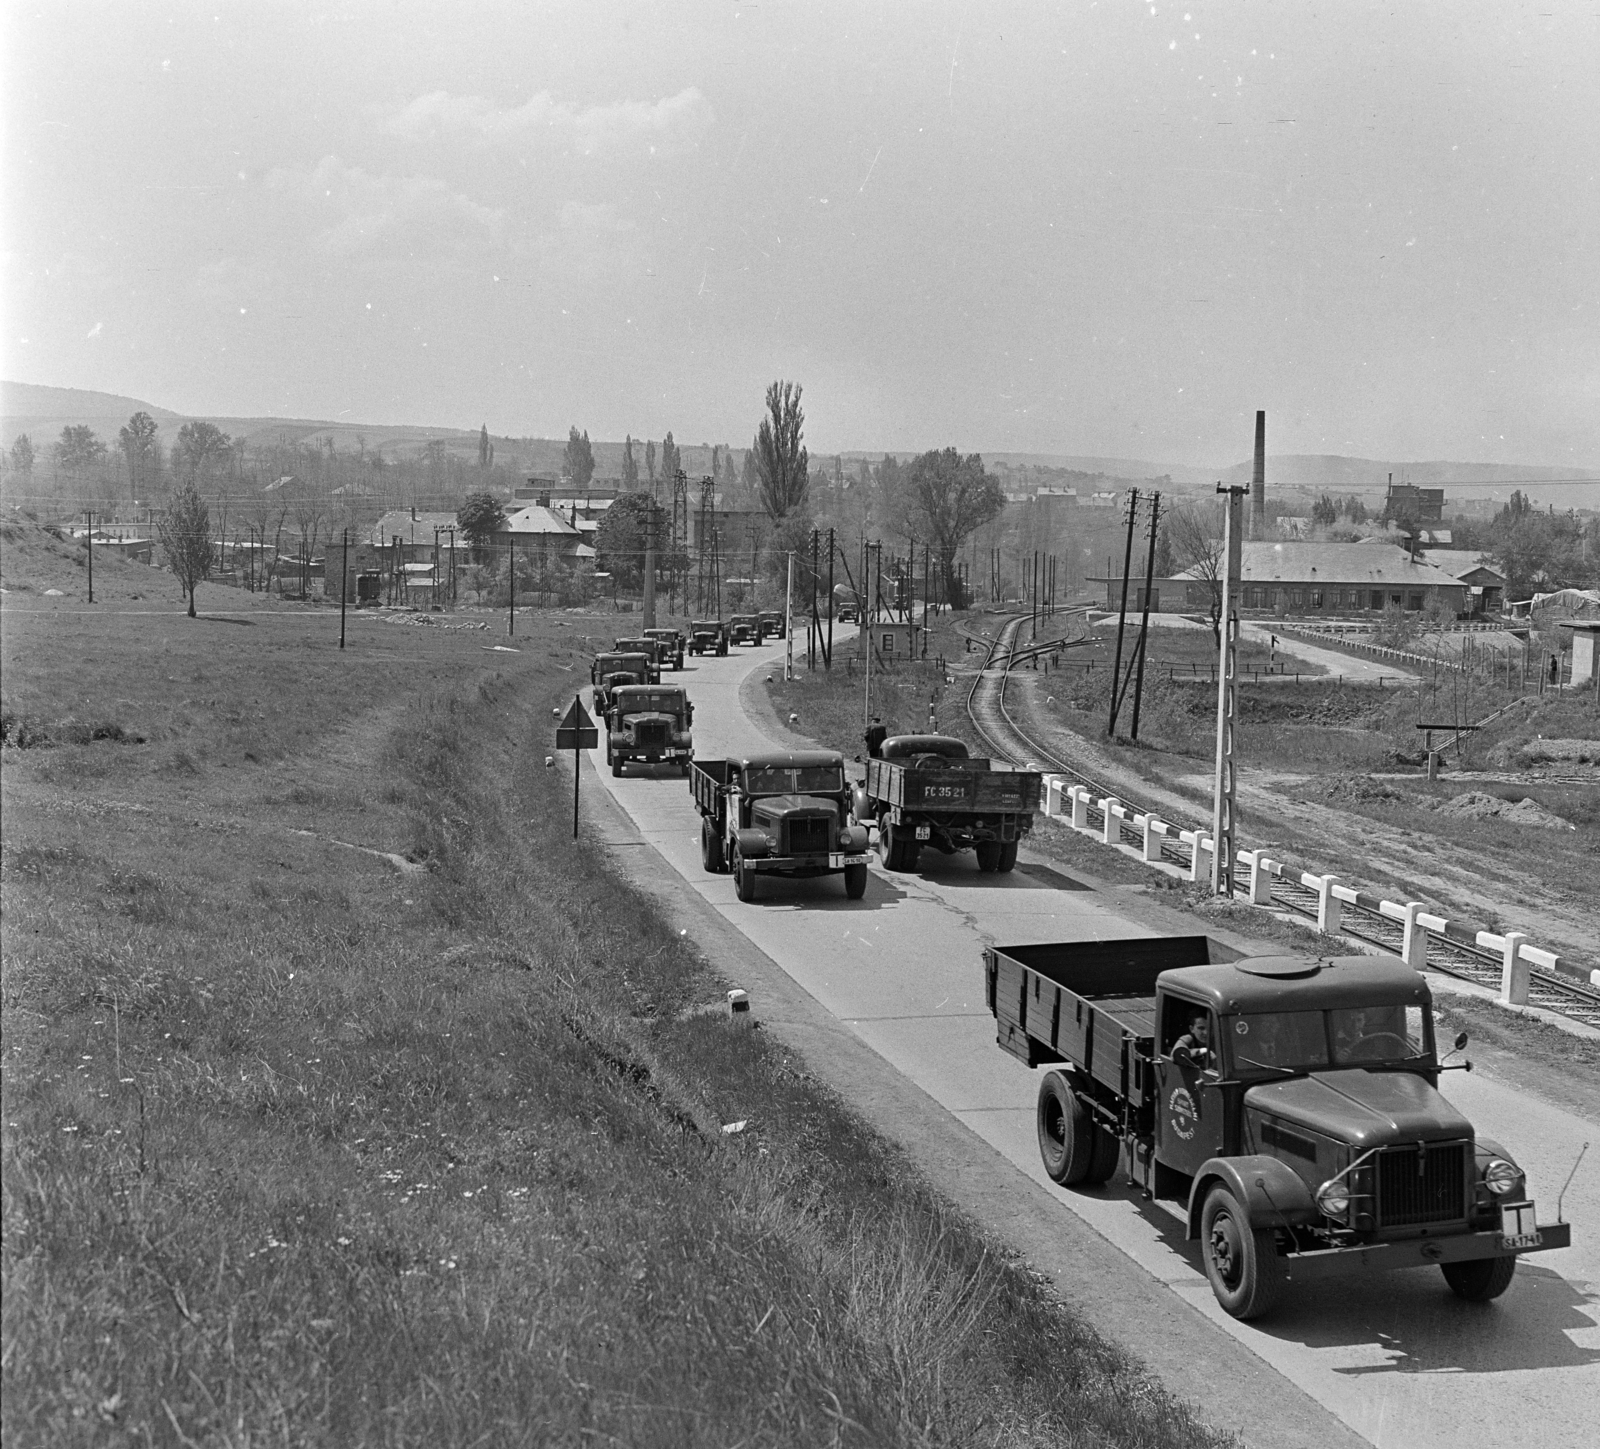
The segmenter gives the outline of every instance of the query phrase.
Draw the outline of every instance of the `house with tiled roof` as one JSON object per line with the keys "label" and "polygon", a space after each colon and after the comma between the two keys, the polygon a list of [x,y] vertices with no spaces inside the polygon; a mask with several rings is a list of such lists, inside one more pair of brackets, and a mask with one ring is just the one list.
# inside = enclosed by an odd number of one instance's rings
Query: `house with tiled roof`
{"label": "house with tiled roof", "polygon": [[[1284,541],[1244,542],[1241,561],[1241,609],[1244,614],[1265,614],[1277,617],[1357,617],[1382,612],[1391,606],[1406,612],[1421,612],[1436,600],[1455,615],[1467,613],[1472,603],[1467,582],[1396,545]],[[1153,612],[1209,612],[1218,583],[1203,568],[1192,568],[1153,583],[1150,605]],[[1119,608],[1124,584],[1120,576],[1090,580],[1105,585],[1109,609]],[[1134,576],[1128,583],[1129,609],[1143,608],[1143,577]]]}

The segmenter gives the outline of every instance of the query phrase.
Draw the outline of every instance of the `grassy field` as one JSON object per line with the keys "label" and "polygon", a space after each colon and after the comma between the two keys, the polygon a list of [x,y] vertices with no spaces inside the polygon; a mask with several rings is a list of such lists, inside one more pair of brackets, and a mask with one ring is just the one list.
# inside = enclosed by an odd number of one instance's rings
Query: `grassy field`
{"label": "grassy field", "polygon": [[[343,655],[329,613],[262,612],[243,621],[5,608],[5,711],[30,723],[34,747],[4,750],[4,1430],[7,1444],[438,1443],[1203,1445],[1218,1441],[1078,1324],[1005,1251],[929,1195],[913,1169],[767,1038],[705,1010],[725,983],[614,871],[600,847],[570,841],[570,779],[544,765],[552,711],[586,672],[581,636],[605,634],[612,621],[559,614],[519,622],[518,654],[487,652],[503,635],[357,620]],[[88,720],[117,727],[94,740],[68,727]]]}

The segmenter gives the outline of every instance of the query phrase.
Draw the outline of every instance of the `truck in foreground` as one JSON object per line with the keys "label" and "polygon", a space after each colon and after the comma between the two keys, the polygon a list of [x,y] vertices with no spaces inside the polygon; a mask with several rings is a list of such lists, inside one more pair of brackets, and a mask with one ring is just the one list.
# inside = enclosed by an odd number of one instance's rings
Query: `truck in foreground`
{"label": "truck in foreground", "polygon": [[776,875],[804,878],[842,873],[847,899],[861,899],[868,881],[868,837],[866,829],[848,820],[849,796],[842,755],[827,750],[754,754],[728,759],[694,759],[689,768],[690,790],[702,818],[701,836],[703,865],[709,873],[732,872],[740,901],[755,901],[758,877]]}
{"label": "truck in foreground", "polygon": [[934,735],[897,735],[883,741],[878,757],[867,760],[865,781],[853,791],[853,815],[858,823],[877,826],[880,854],[887,870],[914,871],[924,843],[947,854],[973,848],[981,872],[1010,872],[1015,866],[1019,842],[1030,832],[1040,799],[1042,776],[1037,772],[1011,769],[984,758],[970,758],[966,745],[956,738]]}
{"label": "truck in foreground", "polygon": [[682,687],[632,684],[611,689],[606,712],[606,761],[614,776],[620,777],[627,762],[676,764],[686,776],[693,756],[692,726],[693,706]]}
{"label": "truck in foreground", "polygon": [[1493,1299],[1509,1288],[1519,1256],[1570,1245],[1570,1224],[1538,1221],[1523,1171],[1504,1147],[1482,1135],[1437,1089],[1445,1065],[1436,1048],[1429,987],[1421,975],[1393,956],[1217,958],[1230,953],[1203,936],[993,947],[984,952],[987,998],[1001,1047],[1032,1067],[1045,1067],[1035,1106],[1038,1142],[1047,1175],[1063,1186],[1105,1183],[1121,1167],[1144,1198],[1169,1210],[1200,1247],[1204,1269],[1220,1305],[1237,1319],[1268,1313],[1288,1281],[1297,1284],[1347,1273],[1437,1265],[1454,1293],[1473,1302]]}

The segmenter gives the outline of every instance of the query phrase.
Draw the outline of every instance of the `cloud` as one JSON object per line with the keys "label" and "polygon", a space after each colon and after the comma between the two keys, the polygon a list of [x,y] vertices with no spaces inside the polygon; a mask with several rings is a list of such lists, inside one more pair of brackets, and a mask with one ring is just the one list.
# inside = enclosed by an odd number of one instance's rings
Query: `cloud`
{"label": "cloud", "polygon": [[711,105],[697,87],[692,87],[652,103],[627,100],[580,110],[570,102],[558,102],[547,92],[538,93],[521,106],[503,109],[480,97],[454,96],[441,90],[424,94],[384,120],[383,129],[398,136],[419,139],[435,135],[466,136],[485,144],[514,143],[524,139],[548,138],[583,155],[644,149],[650,154],[671,154],[693,148],[716,119]]}
{"label": "cloud", "polygon": [[434,177],[376,175],[328,155],[311,171],[276,169],[266,179],[267,187],[331,210],[336,218],[313,236],[317,247],[340,257],[366,249],[401,227],[411,248],[433,245],[456,248],[475,239],[499,244],[503,237],[504,212],[475,202]]}
{"label": "cloud", "polygon": [[518,259],[532,264],[537,272],[547,278],[559,277],[574,281],[588,282],[605,279],[619,288],[649,265],[648,253],[636,223],[618,215],[615,206],[568,200],[562,206],[557,227],[520,242],[515,249]]}

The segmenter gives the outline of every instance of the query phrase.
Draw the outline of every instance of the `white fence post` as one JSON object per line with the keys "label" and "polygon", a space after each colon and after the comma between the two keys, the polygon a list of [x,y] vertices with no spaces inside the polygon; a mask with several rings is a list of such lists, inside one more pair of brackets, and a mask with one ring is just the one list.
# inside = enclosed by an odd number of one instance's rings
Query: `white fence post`
{"label": "white fence post", "polygon": [[1157,818],[1153,815],[1135,815],[1134,820],[1135,825],[1142,829],[1142,859],[1146,862],[1159,862],[1161,858],[1161,837],[1156,830]]}
{"label": "white fence post", "polygon": [[1264,868],[1265,852],[1259,849],[1243,852],[1249,867],[1249,903],[1257,905],[1271,905],[1270,875]]}
{"label": "white fence post", "polygon": [[1524,933],[1506,932],[1505,941],[1500,999],[1510,1005],[1527,1006],[1532,967],[1520,955],[1521,948],[1527,938]]}
{"label": "white fence post", "polygon": [[1331,873],[1316,877],[1318,894],[1317,929],[1321,934],[1336,934],[1341,929],[1342,902],[1333,893],[1332,888],[1339,878]]}
{"label": "white fence post", "polygon": [[1212,848],[1212,840],[1199,831],[1181,833],[1180,839],[1188,838],[1191,844],[1191,857],[1188,878],[1191,882],[1209,881],[1210,877],[1209,855]]}
{"label": "white fence post", "polygon": [[1401,955],[1406,964],[1417,970],[1423,970],[1426,964],[1428,932],[1418,921],[1418,916],[1425,908],[1422,902],[1408,902],[1405,907],[1404,925]]}
{"label": "white fence post", "polygon": [[1072,803],[1071,810],[1071,824],[1073,828],[1084,831],[1089,830],[1088,813],[1090,793],[1086,786],[1072,786],[1069,791]]}
{"label": "white fence post", "polygon": [[1115,845],[1120,843],[1120,825],[1115,811],[1121,802],[1115,797],[1106,797],[1099,802],[1103,813],[1103,843]]}

